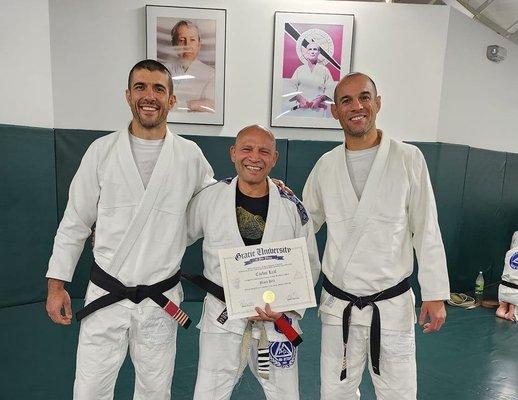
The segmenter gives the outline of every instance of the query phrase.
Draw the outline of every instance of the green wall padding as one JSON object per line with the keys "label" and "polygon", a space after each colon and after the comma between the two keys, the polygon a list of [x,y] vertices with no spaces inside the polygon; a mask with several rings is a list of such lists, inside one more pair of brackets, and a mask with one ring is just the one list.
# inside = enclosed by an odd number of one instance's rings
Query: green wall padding
{"label": "green wall padding", "polygon": [[0,188],[0,207],[1,213],[0,236],[0,307],[42,301],[46,296],[46,282],[44,278],[57,224],[56,209],[55,170],[53,130],[49,129],[7,125],[0,125],[0,169],[1,173]]}
{"label": "green wall padding", "polygon": [[456,284],[452,286],[462,291],[472,290],[479,270],[483,272],[486,279],[486,285],[495,276],[501,274],[502,268],[502,260],[506,250],[509,246],[510,239],[503,228],[505,222],[501,203],[504,181],[504,176],[506,161],[506,154],[501,152],[470,148],[468,158],[462,208],[462,219],[458,244],[459,257],[454,267],[454,273],[456,280]]}
{"label": "green wall padding", "polygon": [[424,154],[430,174],[432,184],[433,185],[442,237],[446,252],[451,287],[455,288],[459,286],[457,279],[456,268],[459,257],[459,249],[458,245],[461,220],[462,201],[464,190],[464,185],[469,147],[467,146],[443,143],[436,143],[433,147],[429,145],[422,146],[420,143],[415,143]]}
{"label": "green wall padding", "polygon": [[[5,223],[0,231],[1,253],[5,272],[0,287],[0,307],[43,300],[46,292],[44,277],[57,223],[61,219],[68,196],[68,187],[82,156],[92,141],[109,132],[56,129],[53,137],[52,130],[0,125],[1,163],[3,173],[2,186],[2,206]],[[487,284],[495,283],[500,279],[503,257],[509,246],[511,235],[518,227],[518,155],[470,148],[462,145],[415,142],[425,156],[436,198],[440,224],[447,256],[452,291],[471,291],[479,268],[484,271]],[[279,160],[272,175],[286,181],[299,197],[306,179],[315,163],[322,154],[337,146],[340,142],[289,140],[278,140]],[[198,144],[213,167],[218,179],[234,175],[234,168],[229,160],[228,149],[235,139],[228,137],[199,136],[186,136]],[[77,272],[69,289],[73,297],[83,297],[92,260],[91,244],[87,243],[77,268]],[[186,270],[200,272],[202,263],[200,242],[188,250],[182,264]],[[199,300],[203,295],[200,291],[186,284],[186,300]],[[326,237],[324,228],[316,235],[321,255]]]}

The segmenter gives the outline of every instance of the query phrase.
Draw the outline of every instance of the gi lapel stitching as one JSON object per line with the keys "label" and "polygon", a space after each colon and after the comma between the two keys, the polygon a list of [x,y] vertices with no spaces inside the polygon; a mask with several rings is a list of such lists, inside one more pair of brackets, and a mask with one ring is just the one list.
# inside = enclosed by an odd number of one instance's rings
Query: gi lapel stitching
{"label": "gi lapel stitching", "polygon": [[[165,140],[161,151],[147,188],[144,192],[142,182],[140,181],[143,193],[140,204],[130,224],[116,250],[109,266],[105,271],[116,278],[123,263],[136,241],[147,221],[150,213],[155,203],[159,193],[163,187],[163,183],[169,172],[173,159],[173,137],[167,129]],[[121,135],[127,134],[125,137],[120,137],[119,150],[120,161],[124,171],[124,167],[128,162],[127,157],[132,156],[129,146],[129,138],[128,133],[123,131]],[[135,189],[135,175],[129,171],[124,175],[128,181],[129,189]],[[137,177],[140,178],[137,170]],[[136,167],[133,160],[133,166]]]}
{"label": "gi lapel stitching", "polygon": [[[365,228],[365,223],[375,203],[376,192],[379,188],[384,168],[387,162],[390,143],[390,139],[386,134],[382,134],[380,146],[368,176],[364,190],[354,215],[352,223],[352,227],[353,231],[348,241],[343,241],[341,248],[342,257],[338,258],[334,266],[332,279],[338,287],[343,287],[343,280],[345,271],[356,248],[360,238]],[[342,185],[342,193],[346,194],[346,188],[345,184],[348,183],[350,187],[348,191],[352,190],[355,200],[357,198],[352,186],[347,167],[345,157],[345,145],[340,156],[344,159],[338,164],[341,172],[347,176],[347,181],[344,176],[340,181],[340,185]]]}

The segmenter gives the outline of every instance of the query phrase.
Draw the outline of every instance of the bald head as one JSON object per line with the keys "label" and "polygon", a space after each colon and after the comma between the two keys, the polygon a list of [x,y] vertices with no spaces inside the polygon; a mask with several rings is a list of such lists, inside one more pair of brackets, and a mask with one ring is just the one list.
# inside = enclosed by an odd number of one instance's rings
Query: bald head
{"label": "bald head", "polygon": [[264,135],[270,139],[272,141],[274,151],[276,148],[276,141],[274,136],[272,132],[267,128],[261,125],[257,124],[255,124],[247,126],[240,130],[236,136],[235,142],[235,146],[243,137],[249,133],[259,134],[260,135]]}
{"label": "bald head", "polygon": [[347,85],[348,82],[354,78],[362,77],[366,79],[370,84],[372,87],[372,91],[374,96],[377,96],[377,88],[375,83],[371,77],[363,73],[359,72],[351,72],[343,77],[340,81],[336,86],[334,92],[334,99],[335,105],[337,102],[337,95],[338,89],[346,85]]}

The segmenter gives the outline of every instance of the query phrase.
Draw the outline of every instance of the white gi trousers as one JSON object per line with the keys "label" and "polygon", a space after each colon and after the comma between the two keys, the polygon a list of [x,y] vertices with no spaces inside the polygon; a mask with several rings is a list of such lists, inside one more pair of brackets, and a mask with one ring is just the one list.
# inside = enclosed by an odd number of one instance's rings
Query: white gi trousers
{"label": "white gi trousers", "polygon": [[[240,355],[243,336],[232,332],[216,333],[200,332],[199,347],[199,360],[196,386],[193,400],[219,400],[230,399],[233,390],[248,362],[250,369],[262,387],[267,400],[299,400],[298,375],[297,350],[294,350],[292,364],[281,367],[275,366],[270,361],[269,370],[269,379],[265,380],[257,374],[257,349],[259,340],[251,338],[247,361],[240,365]],[[276,342],[270,342],[271,349]]]}
{"label": "white gi trousers", "polygon": [[82,320],[80,328],[74,389],[74,400],[98,400],[113,399],[115,383],[120,368],[125,358],[129,346],[130,355],[135,369],[135,379],[134,400],[168,400],[171,396],[171,386],[175,360],[176,348],[177,323],[161,308],[153,306],[137,306],[133,308],[125,307],[116,303],[96,311]]}
{"label": "white gi trousers", "polygon": [[343,353],[343,334],[341,325],[322,324],[321,375],[321,400],[360,400],[360,393],[358,388],[362,378],[366,360],[368,360],[368,366],[378,400],[416,400],[417,392],[417,382],[415,352],[415,339],[414,330],[405,332],[381,329],[380,364],[380,375],[374,375],[370,360],[370,327],[350,324],[347,352],[347,378],[340,382]]}

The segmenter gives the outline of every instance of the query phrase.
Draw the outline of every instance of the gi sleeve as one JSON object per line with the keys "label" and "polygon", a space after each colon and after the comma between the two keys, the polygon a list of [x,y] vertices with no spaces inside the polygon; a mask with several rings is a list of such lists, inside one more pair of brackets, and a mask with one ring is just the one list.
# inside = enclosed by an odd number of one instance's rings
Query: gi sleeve
{"label": "gi sleeve", "polygon": [[311,172],[307,180],[303,190],[303,203],[310,216],[312,221],[313,221],[314,233],[317,233],[325,221],[325,214],[322,200],[321,189],[318,179],[318,162]]}
{"label": "gi sleeve", "polygon": [[60,223],[55,237],[52,255],[49,262],[46,277],[71,282],[76,266],[83,249],[85,240],[91,235],[91,229],[97,218],[97,205],[100,193],[100,188],[98,176],[98,159],[95,141],[88,149],[82,159],[79,167],[70,185],[68,202],[62,219]]}
{"label": "gi sleeve", "polygon": [[189,203],[186,214],[187,216],[187,246],[191,245],[199,239],[204,236],[203,229],[204,212],[203,199],[203,192],[194,196]]}
{"label": "gi sleeve", "polygon": [[[317,284],[321,270],[321,266],[319,258],[318,249],[314,231],[313,224],[310,217],[308,222],[303,225],[300,223],[300,219],[298,219],[296,233],[296,237],[305,237],[307,246],[309,260],[313,283],[313,287]],[[301,319],[304,315],[306,309],[299,309],[291,312],[289,317],[293,317],[296,319]]]}
{"label": "gi sleeve", "polygon": [[410,182],[409,221],[411,231],[413,236],[412,241],[415,249],[418,262],[418,280],[420,284],[423,301],[444,300],[449,299],[450,293],[449,282],[445,252],[438,222],[435,200],[425,160],[421,152],[417,148],[413,155]]}
{"label": "gi sleeve", "polygon": [[196,165],[196,182],[195,186],[194,195],[198,193],[204,188],[216,182],[214,178],[214,173],[212,168],[199,147],[195,143],[196,152],[197,150]]}

